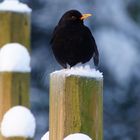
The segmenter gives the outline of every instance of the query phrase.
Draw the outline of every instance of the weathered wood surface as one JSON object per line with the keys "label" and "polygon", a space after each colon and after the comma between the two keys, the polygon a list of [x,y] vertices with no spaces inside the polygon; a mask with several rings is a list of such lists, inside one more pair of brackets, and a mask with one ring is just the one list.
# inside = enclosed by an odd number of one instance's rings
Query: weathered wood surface
{"label": "weathered wood surface", "polygon": [[0,123],[2,119],[2,118],[6,111],[12,107],[18,105],[22,105],[28,107],[29,107],[29,96],[30,84],[30,80],[29,73],[23,73],[13,72],[15,73],[7,72],[0,72]]}
{"label": "weathered wood surface", "polygon": [[[0,122],[1,122],[4,115],[10,108],[17,105],[21,105],[25,106],[29,108],[30,105],[29,100],[30,81],[30,74],[28,73],[9,72],[8,72],[0,72]],[[15,137],[14,139],[10,138],[4,138],[0,133],[0,140],[15,140]],[[17,137],[17,140],[24,140],[25,138],[24,139],[22,138],[18,139]]]}
{"label": "weathered wood surface", "polygon": [[[30,80],[30,73],[7,72],[6,72],[0,72],[0,123],[3,117],[3,116],[7,110],[14,106],[18,105],[22,105],[27,107],[31,106],[29,104],[29,100]],[[0,11],[0,48],[6,44],[8,43],[12,43],[16,42],[21,44],[25,46],[30,52],[30,42],[31,22],[31,14],[28,12],[23,12],[5,11]],[[0,133],[0,140],[30,140],[26,138],[17,138],[19,137],[13,138],[4,138]]]}
{"label": "weathered wood surface", "polygon": [[103,80],[102,78],[98,79],[96,79],[88,77],[83,77],[68,75],[62,75],[55,73],[51,74],[50,81],[50,117],[49,115],[50,121],[50,140],[63,140],[63,138],[70,134],[80,132],[86,134],[94,140],[103,140]]}
{"label": "weathered wood surface", "polygon": [[25,46],[30,50],[30,29],[31,31],[30,26],[31,23],[30,18],[30,13],[25,13],[27,12],[23,13],[16,12],[4,11],[0,11],[0,48],[4,45],[8,43],[17,42]]}

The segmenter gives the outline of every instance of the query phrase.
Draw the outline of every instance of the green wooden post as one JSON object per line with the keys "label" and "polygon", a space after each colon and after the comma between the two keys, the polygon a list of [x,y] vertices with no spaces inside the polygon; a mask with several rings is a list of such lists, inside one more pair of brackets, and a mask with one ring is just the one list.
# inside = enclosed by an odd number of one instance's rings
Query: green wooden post
{"label": "green wooden post", "polygon": [[31,106],[29,104],[29,99],[30,81],[30,76],[29,78],[30,73],[11,72],[10,72],[0,72],[0,123],[2,119],[4,114],[12,107],[18,105],[22,105],[27,107]]}
{"label": "green wooden post", "polygon": [[[30,20],[31,14],[30,10],[31,11],[28,7],[25,8],[26,5],[19,2],[18,0],[3,0],[5,1],[0,4],[0,48],[4,45],[8,43],[15,42],[17,42],[25,46],[30,50],[30,31],[31,25],[30,27],[31,22]],[[10,8],[6,8],[5,5],[8,3],[12,4],[11,5],[11,10]],[[17,10],[17,8],[20,9],[21,7],[21,10]],[[22,11],[22,8],[26,9]],[[24,5],[24,7],[22,6]]]}
{"label": "green wooden post", "polygon": [[103,140],[103,80],[102,76],[98,78],[97,78],[90,76],[85,76],[74,74],[68,74],[65,69],[61,71],[55,72],[51,74],[50,79],[50,119],[49,123],[50,127],[50,140],[63,140],[63,138],[70,134],[74,133],[78,133],[78,132],[86,134],[94,140]]}
{"label": "green wooden post", "polygon": [[[4,45],[8,43],[16,42],[21,44],[27,47],[28,50],[30,50],[30,31],[31,25],[30,27],[31,21],[31,9],[24,4],[19,2],[18,0],[4,0],[0,5],[0,48]],[[5,72],[0,72],[0,123],[1,121],[3,116],[8,109],[16,105],[22,105],[28,107],[29,107],[29,99],[30,79],[30,72],[9,72],[3,71]],[[4,138],[0,133],[0,140],[27,140],[27,138]]]}
{"label": "green wooden post", "polygon": [[[25,106],[29,108],[30,105],[29,100],[30,81],[30,73],[26,72],[27,73],[13,72],[0,72],[0,121],[1,123],[4,114],[12,107],[17,105],[21,105]],[[6,138],[1,135],[0,136],[0,140],[29,140],[25,138],[19,138],[15,139],[11,138]]]}

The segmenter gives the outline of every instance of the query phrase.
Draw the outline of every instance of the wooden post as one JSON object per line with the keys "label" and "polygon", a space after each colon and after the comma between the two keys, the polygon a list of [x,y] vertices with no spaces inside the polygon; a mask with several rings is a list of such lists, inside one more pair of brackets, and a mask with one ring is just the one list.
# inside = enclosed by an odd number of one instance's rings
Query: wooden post
{"label": "wooden post", "polygon": [[[12,43],[14,42],[21,43],[24,47],[25,45],[29,51],[30,49],[30,28],[31,20],[30,22],[31,13],[31,9],[24,4],[19,2],[18,0],[4,0],[0,5],[0,48],[4,45],[8,43]],[[29,107],[29,99],[30,79],[30,74],[29,72],[25,73],[19,72],[0,72],[0,123],[1,121],[3,116],[7,110],[16,105],[22,105],[28,107]],[[27,140],[27,138],[4,138],[0,133],[0,140]]]}
{"label": "wooden post", "polygon": [[[30,25],[31,23],[30,18],[30,12],[22,11],[24,12],[18,11],[15,10],[15,11],[8,9],[9,10],[2,8],[2,9],[2,11],[0,7],[0,49],[3,45],[4,45],[8,43],[15,42],[17,42],[25,46],[30,50]],[[4,5],[2,5],[6,0],[4,2],[0,4],[1,6],[1,7]],[[13,10],[12,4],[11,7]],[[8,3],[8,0],[7,1]],[[9,1],[10,3],[10,0]]]}
{"label": "wooden post", "polygon": [[[0,72],[0,121],[1,123],[4,114],[12,107],[17,105],[21,105],[25,106],[29,108],[29,99],[30,81],[30,73],[10,72]],[[16,140],[11,138],[6,138],[1,135],[0,136],[0,140]],[[24,138],[23,138],[15,139],[18,140],[28,140]]]}
{"label": "wooden post", "polygon": [[29,96],[30,84],[30,80],[29,73],[10,72],[0,72],[0,121],[1,123],[4,114],[12,107],[17,105],[21,105],[25,106],[29,108]]}
{"label": "wooden post", "polygon": [[88,76],[82,76],[71,74],[73,75],[67,74],[64,69],[64,72],[60,72],[60,71],[52,73],[50,77],[50,122],[49,120],[50,128],[50,140],[63,140],[67,135],[80,132],[85,134],[92,138],[94,140],[103,140],[103,79],[102,77],[98,78],[96,78]]}

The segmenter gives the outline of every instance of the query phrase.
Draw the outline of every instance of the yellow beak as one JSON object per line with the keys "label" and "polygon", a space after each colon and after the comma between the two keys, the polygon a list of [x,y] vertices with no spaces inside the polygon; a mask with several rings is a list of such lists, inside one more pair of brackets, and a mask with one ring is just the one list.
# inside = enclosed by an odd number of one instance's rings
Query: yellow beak
{"label": "yellow beak", "polygon": [[93,15],[91,14],[83,14],[81,18],[79,19],[83,20],[86,19],[91,16]]}

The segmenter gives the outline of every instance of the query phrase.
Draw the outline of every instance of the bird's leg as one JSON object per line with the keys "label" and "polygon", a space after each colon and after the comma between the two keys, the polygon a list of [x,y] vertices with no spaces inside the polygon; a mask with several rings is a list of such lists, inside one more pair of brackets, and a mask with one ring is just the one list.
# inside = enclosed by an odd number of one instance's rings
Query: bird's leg
{"label": "bird's leg", "polygon": [[71,69],[72,67],[73,66],[67,65],[67,69]]}

